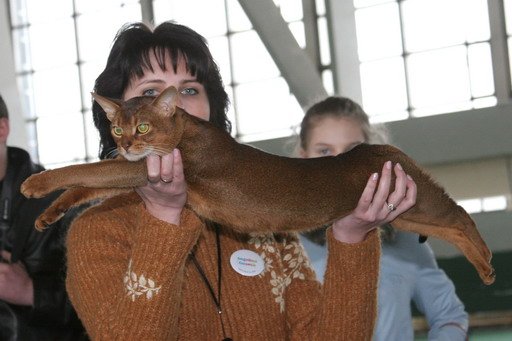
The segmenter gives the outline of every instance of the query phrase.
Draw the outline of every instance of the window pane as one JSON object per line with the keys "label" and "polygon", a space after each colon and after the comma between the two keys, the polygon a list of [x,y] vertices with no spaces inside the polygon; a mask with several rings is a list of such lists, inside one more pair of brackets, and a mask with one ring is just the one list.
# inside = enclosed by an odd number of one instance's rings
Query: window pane
{"label": "window pane", "polygon": [[212,38],[208,41],[211,53],[219,68],[224,84],[228,84],[232,82],[229,51],[228,38],[225,36],[220,36],[218,37]]}
{"label": "window pane", "polygon": [[89,109],[92,105],[91,93],[94,89],[94,84],[96,79],[103,70],[105,65],[105,61],[100,62],[98,61],[91,62],[86,62],[81,65],[81,69],[82,91],[83,91],[82,96],[84,103],[85,108]]}
{"label": "window pane", "polygon": [[354,0],[354,6],[355,8],[359,8],[377,5],[392,2],[396,2],[396,0]]}
{"label": "window pane", "polygon": [[512,35],[512,0],[504,0],[505,18],[506,26],[506,30],[508,35]]}
{"label": "window pane", "polygon": [[33,94],[33,78],[31,74],[28,75],[20,76],[17,77],[17,81],[20,97],[22,112],[25,118],[35,118],[35,110]]}
{"label": "window pane", "polygon": [[491,97],[486,97],[478,98],[473,100],[473,108],[478,109],[478,108],[482,108],[496,106],[497,104],[497,100],[496,96],[489,96]]}
{"label": "window pane", "polygon": [[28,21],[32,24],[36,23],[49,22],[53,22],[57,19],[67,18],[71,19],[73,12],[73,2],[68,0],[47,0],[43,1],[37,0],[25,0],[26,4],[26,9],[28,17]]}
{"label": "window pane", "polygon": [[408,0],[402,2],[402,8],[404,27],[404,33],[405,47],[407,51],[420,51],[464,43],[489,39],[490,33],[488,18],[487,7],[485,0]]}
{"label": "window pane", "polygon": [[13,43],[13,47],[15,62],[15,66],[16,72],[30,71],[32,68],[31,58],[30,51],[30,43],[29,32],[28,28],[25,27],[20,29],[15,29],[12,31]]}
{"label": "window pane", "polygon": [[88,110],[85,114],[85,127],[87,143],[87,157],[90,159],[97,159],[99,151],[99,142],[100,140],[98,131],[94,125],[92,111]]}
{"label": "window pane", "polygon": [[482,43],[478,44],[468,45],[468,60],[471,83],[471,89],[473,97],[479,97],[488,96],[494,94],[494,86],[492,62],[490,44],[488,43]]}
{"label": "window pane", "polygon": [[141,21],[140,5],[136,3],[129,6],[127,5],[118,8],[98,11],[81,15],[77,17],[77,24],[80,59],[83,61],[99,60],[105,63],[112,44],[116,34],[121,27],[128,22]]}
{"label": "window pane", "polygon": [[[231,131],[231,135],[235,137],[236,136],[238,135],[237,122],[237,120],[235,112],[235,108],[233,104],[229,106],[227,116],[230,122],[232,127]],[[225,86],[225,89],[230,99],[234,99],[233,88],[230,86]]]}
{"label": "window pane", "polygon": [[38,148],[37,135],[37,127],[35,122],[34,121],[26,122],[27,143],[29,151],[31,156],[34,161],[35,162],[39,163],[39,158],[37,148]]}
{"label": "window pane", "polygon": [[227,0],[228,18],[229,27],[230,31],[236,32],[239,31],[243,31],[252,29],[252,25],[238,1],[239,0]]}
{"label": "window pane", "polygon": [[[512,70],[512,39],[510,36],[507,40],[508,49],[509,53],[508,52],[509,62],[509,66]],[[512,77],[512,76],[512,71],[510,76]],[[511,82],[512,80],[512,78],[511,77]]]}
{"label": "window pane", "polygon": [[75,114],[58,115],[39,118],[37,123],[39,150],[39,159],[41,163],[46,164],[56,163],[64,161],[80,160],[84,159],[85,153],[84,139],[82,117],[82,113],[73,113]]}
{"label": "window pane", "polygon": [[127,6],[128,8],[138,7],[140,12],[140,0],[75,0],[76,6],[76,11],[79,13],[88,13],[98,11],[107,11],[114,15],[118,15],[115,12],[123,11]]}
{"label": "window pane", "polygon": [[457,204],[461,206],[469,213],[474,213],[481,212],[482,210],[482,202],[480,199],[476,198],[474,199],[469,199],[461,200],[457,201]]}
{"label": "window pane", "polygon": [[294,37],[300,47],[304,49],[306,46],[306,42],[304,24],[302,21],[298,21],[300,22],[295,22],[291,23],[288,25],[290,30]]}
{"label": "window pane", "polygon": [[318,39],[319,43],[321,64],[324,65],[329,65],[331,62],[331,53],[327,21],[328,20],[324,17],[317,19],[318,27]]}
{"label": "window pane", "polygon": [[226,23],[226,12],[224,4],[224,0],[187,0],[185,5],[182,1],[174,1],[166,0],[170,2],[170,5],[165,5],[168,9],[164,11],[155,10],[155,21],[160,22],[168,20],[174,20],[178,23],[188,26],[207,38],[220,35],[225,34],[227,30]]}
{"label": "window pane", "polygon": [[450,0],[410,0],[402,2],[402,9],[404,25],[404,32],[405,47],[407,51],[419,51],[457,44],[465,43],[464,24],[463,15],[460,15],[458,1]]}
{"label": "window pane", "polygon": [[35,70],[59,66],[63,64],[76,63],[77,60],[75,38],[75,30],[72,18],[55,21],[48,24],[39,24],[30,26],[29,30],[30,34],[30,41],[32,57],[32,63]]}
{"label": "window pane", "polygon": [[[238,105],[238,109],[241,114],[239,117],[239,133],[242,135],[259,134],[258,133],[274,131],[274,132],[286,130],[289,134],[293,125],[300,121],[303,113],[300,107],[294,97],[290,95],[289,89],[287,84],[282,78],[278,78],[261,82],[256,82],[240,85],[235,88],[235,94]],[[262,95],[266,104],[262,107]]]}
{"label": "window pane", "polygon": [[487,0],[471,0],[467,1],[463,1],[460,5],[459,11],[463,11],[464,15],[466,32],[466,38],[469,43],[480,41],[489,40],[490,38],[490,27]]}
{"label": "window pane", "polygon": [[326,14],[326,9],[325,0],[317,0],[315,1],[316,9],[316,14],[319,16],[325,16]]}
{"label": "window pane", "polygon": [[12,25],[15,26],[24,25],[28,23],[28,15],[26,7],[25,0],[10,0],[9,3],[11,19]]}
{"label": "window pane", "polygon": [[81,102],[78,75],[78,68],[74,65],[69,65],[71,66],[47,70],[35,73],[33,77],[35,106],[37,116],[42,116],[60,114],[70,112],[79,112],[81,109]]}
{"label": "window pane", "polygon": [[285,21],[288,22],[302,20],[303,18],[302,4],[302,0],[274,0],[274,2],[279,8],[282,16]]}
{"label": "window pane", "polygon": [[471,97],[468,71],[467,66],[466,48],[462,46],[455,47],[428,52],[412,54],[407,60],[408,66],[409,85],[411,106],[415,108],[420,108],[458,102],[465,102],[469,101]]}
{"label": "window pane", "polygon": [[236,83],[241,83],[251,81],[273,78],[279,76],[279,71],[273,60],[255,31],[246,32],[234,34],[231,39],[232,44],[233,66],[233,77]]}
{"label": "window pane", "polygon": [[328,69],[327,69],[322,72],[322,80],[324,87],[329,95],[334,95],[334,82],[332,70]]}
{"label": "window pane", "polygon": [[405,82],[405,72],[402,58],[396,57],[361,64],[361,79],[363,99],[363,106],[368,114],[372,116],[391,114],[390,119],[401,119],[405,118],[403,115],[407,108],[407,96]]}
{"label": "window pane", "polygon": [[397,3],[391,3],[389,4],[361,9],[355,12],[359,58],[363,61],[401,55],[402,53],[402,46],[400,28],[400,21]]}
{"label": "window pane", "polygon": [[507,207],[507,200],[506,196],[495,196],[493,197],[486,197],[482,199],[482,204],[484,212],[485,211],[490,211],[505,210]]}

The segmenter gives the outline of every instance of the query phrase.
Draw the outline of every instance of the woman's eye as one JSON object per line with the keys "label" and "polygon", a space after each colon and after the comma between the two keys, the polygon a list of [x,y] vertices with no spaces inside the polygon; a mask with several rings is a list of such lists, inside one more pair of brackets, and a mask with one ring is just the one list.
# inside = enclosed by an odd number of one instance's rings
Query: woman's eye
{"label": "woman's eye", "polygon": [[123,132],[123,129],[120,127],[116,126],[112,128],[112,130],[114,134],[115,135],[119,137],[122,136]]}
{"label": "woman's eye", "polygon": [[142,94],[145,96],[149,96],[153,97],[157,96],[157,91],[154,89],[146,89],[148,90],[144,90]]}
{"label": "woman's eye", "polygon": [[186,88],[180,91],[180,93],[184,95],[194,95],[198,94],[198,91],[196,89],[192,88]]}
{"label": "woman's eye", "polygon": [[144,124],[140,124],[137,126],[137,130],[140,134],[144,134],[148,132],[149,130],[149,124],[148,124],[142,123]]}
{"label": "woman's eye", "polygon": [[328,156],[332,155],[332,153],[330,149],[321,149],[320,151],[319,149],[319,154],[323,156]]}

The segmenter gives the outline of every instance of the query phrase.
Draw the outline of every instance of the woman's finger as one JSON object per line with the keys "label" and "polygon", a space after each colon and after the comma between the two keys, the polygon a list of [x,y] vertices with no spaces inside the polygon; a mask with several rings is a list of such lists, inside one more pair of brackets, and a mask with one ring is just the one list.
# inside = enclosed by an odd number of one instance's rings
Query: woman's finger
{"label": "woman's finger", "polygon": [[406,174],[403,169],[399,163],[397,163],[394,168],[395,175],[396,175],[394,191],[388,196],[387,202],[388,206],[388,210],[393,210],[397,208],[405,197],[407,188],[407,178]]}
{"label": "woman's finger", "polygon": [[389,195],[390,186],[392,177],[391,175],[392,165],[391,161],[387,161],[384,165],[382,170],[382,174],[378,185],[377,190],[373,198],[372,206],[377,210],[381,210],[384,205],[387,199]]}
{"label": "woman's finger", "polygon": [[160,162],[160,180],[165,183],[170,183],[173,181],[174,173],[173,175],[174,161],[174,157],[172,153],[170,153],[162,156]]}
{"label": "woman's finger", "polygon": [[360,198],[358,202],[357,209],[360,209],[365,211],[369,208],[372,203],[373,197],[377,186],[379,175],[378,173],[373,173],[368,180],[366,185]]}
{"label": "woman's finger", "polygon": [[152,183],[156,183],[160,181],[161,161],[159,156],[155,155],[148,155],[146,159],[147,169],[147,175],[148,181]]}

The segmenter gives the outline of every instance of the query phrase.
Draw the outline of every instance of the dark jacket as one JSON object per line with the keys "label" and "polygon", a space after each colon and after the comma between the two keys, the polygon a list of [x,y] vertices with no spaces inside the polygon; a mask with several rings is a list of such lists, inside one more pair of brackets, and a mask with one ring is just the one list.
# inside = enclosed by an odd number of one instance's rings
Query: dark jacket
{"label": "dark jacket", "polygon": [[34,227],[34,222],[38,215],[57,197],[59,192],[41,199],[27,199],[20,192],[20,185],[29,175],[43,171],[42,167],[32,162],[28,153],[20,148],[8,147],[8,170],[2,182],[2,188],[6,186],[6,182],[11,178],[11,205],[5,207],[4,191],[2,192],[1,213],[10,211],[10,215],[6,221],[4,213],[0,218],[7,226],[7,231],[3,240],[2,246],[12,253],[12,262],[21,261],[24,265],[33,281],[34,291],[34,307],[12,305],[1,301],[5,311],[7,305],[16,317],[16,322],[3,318],[0,321],[2,328],[9,328],[8,323],[16,324],[17,336],[15,340],[25,341],[30,340],[86,340],[85,332],[68,299],[65,288],[65,260],[64,237],[72,217],[66,217],[43,232],[38,232]]}

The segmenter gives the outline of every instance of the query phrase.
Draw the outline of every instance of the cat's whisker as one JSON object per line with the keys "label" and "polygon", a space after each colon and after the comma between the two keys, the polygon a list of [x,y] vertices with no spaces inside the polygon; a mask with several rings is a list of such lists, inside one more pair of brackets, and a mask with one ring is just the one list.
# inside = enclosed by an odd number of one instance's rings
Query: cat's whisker
{"label": "cat's whisker", "polygon": [[119,152],[117,148],[116,147],[112,147],[105,155],[105,158],[108,159],[112,159],[118,156],[119,154]]}
{"label": "cat's whisker", "polygon": [[159,155],[163,155],[171,153],[172,151],[169,150],[168,145],[167,147],[163,146],[150,146],[149,148],[148,146],[148,151],[150,151],[150,153],[158,154]]}

